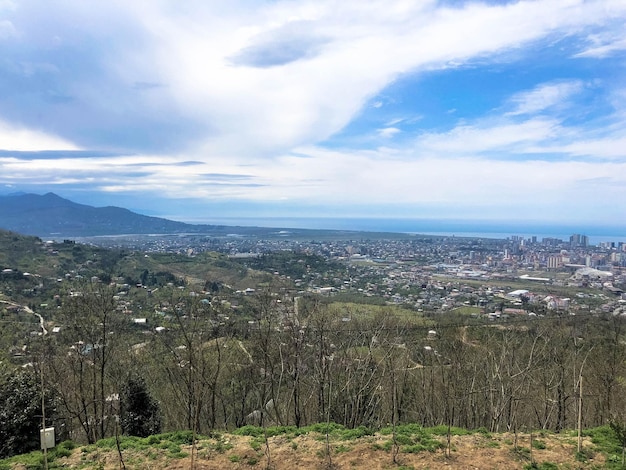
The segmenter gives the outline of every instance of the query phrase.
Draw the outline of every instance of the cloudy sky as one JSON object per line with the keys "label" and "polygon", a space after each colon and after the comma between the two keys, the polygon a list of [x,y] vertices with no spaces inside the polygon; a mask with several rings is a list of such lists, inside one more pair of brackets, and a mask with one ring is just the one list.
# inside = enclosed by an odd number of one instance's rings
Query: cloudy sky
{"label": "cloudy sky", "polygon": [[78,202],[99,206],[118,205],[149,214],[193,222],[218,217],[371,217],[512,220],[546,223],[626,224],[626,0],[480,0],[212,0],[107,0],[0,0],[0,195],[20,191],[40,193],[51,191]]}

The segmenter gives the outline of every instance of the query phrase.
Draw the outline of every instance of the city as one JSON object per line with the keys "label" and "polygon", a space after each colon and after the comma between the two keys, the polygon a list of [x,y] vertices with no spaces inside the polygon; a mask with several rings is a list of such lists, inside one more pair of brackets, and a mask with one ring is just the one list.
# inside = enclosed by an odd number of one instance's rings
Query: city
{"label": "city", "polygon": [[[371,238],[363,231],[358,239],[320,241],[283,239],[263,240],[233,235],[220,238],[194,235],[184,236],[149,236],[91,238],[92,243],[141,249],[146,251],[179,253],[191,257],[206,250],[227,254],[232,261],[255,268],[261,268],[291,285],[294,292],[311,292],[326,295],[349,294],[381,299],[390,304],[401,305],[431,314],[436,312],[461,308],[497,317],[515,314],[543,314],[547,311],[566,311],[570,313],[623,312],[626,301],[626,243],[607,242],[591,247],[585,235],[575,234],[568,240],[513,236],[503,239],[422,236],[418,235],[401,238]],[[282,269],[268,261],[261,264],[259,259],[271,253],[289,253],[318,256],[328,263],[324,265],[325,273],[310,267],[304,270]],[[497,310],[502,304],[510,306],[503,311]]]}

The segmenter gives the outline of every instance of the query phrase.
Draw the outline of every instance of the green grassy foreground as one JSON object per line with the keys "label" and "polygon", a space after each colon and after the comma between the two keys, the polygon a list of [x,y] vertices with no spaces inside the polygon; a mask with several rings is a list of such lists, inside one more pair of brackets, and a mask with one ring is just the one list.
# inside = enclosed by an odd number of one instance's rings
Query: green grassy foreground
{"label": "green grassy foreground", "polygon": [[[332,423],[322,423],[301,428],[290,426],[261,427],[246,426],[230,432],[216,432],[208,436],[195,435],[190,431],[171,432],[142,438],[124,436],[108,438],[91,445],[78,446],[70,441],[62,442],[48,452],[48,468],[102,469],[120,468],[120,454],[126,468],[189,468],[190,453],[195,452],[195,459],[207,461],[215,464],[199,468],[219,468],[224,465],[234,468],[267,468],[267,446],[278,456],[281,447],[292,453],[303,452],[323,463],[350,452],[357,446],[382,455],[390,463],[383,468],[418,468],[413,465],[402,465],[403,460],[415,458],[415,454],[423,453],[427,456],[439,453],[455,460],[458,465],[463,463],[464,453],[460,446],[465,438],[492,452],[506,450],[511,460],[511,468],[536,469],[622,469],[622,448],[616,435],[608,425],[584,431],[585,445],[582,452],[576,452],[576,431],[569,431],[556,434],[545,431],[535,431],[530,442],[528,432],[512,438],[512,434],[491,434],[485,428],[473,431],[445,426],[425,428],[415,424],[400,425],[395,428],[387,427],[376,431],[362,426],[351,429]],[[0,460],[0,470],[36,470],[44,468],[43,452],[35,451],[30,453]],[[542,459],[541,451],[551,447],[554,451],[565,448],[561,443],[567,443],[566,456],[557,455],[558,463]],[[453,438],[451,447],[447,449],[448,431]],[[283,468],[273,464],[271,468]]]}

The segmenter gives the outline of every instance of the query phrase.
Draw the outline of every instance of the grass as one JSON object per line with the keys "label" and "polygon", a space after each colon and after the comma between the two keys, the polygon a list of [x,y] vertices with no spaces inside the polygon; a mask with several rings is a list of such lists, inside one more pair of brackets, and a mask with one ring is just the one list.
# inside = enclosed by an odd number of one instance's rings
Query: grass
{"label": "grass", "polygon": [[590,429],[583,431],[583,436],[590,438],[594,448],[590,449],[584,449],[584,453],[577,454],[575,458],[579,459],[583,458],[595,451],[603,453],[606,458],[605,468],[612,469],[622,469],[622,448],[614,431],[607,425]]}
{"label": "grass", "polygon": [[[177,431],[143,438],[128,436],[122,436],[118,439],[121,451],[133,450],[141,452],[153,460],[157,458],[160,451],[168,458],[177,459],[185,458],[188,454],[182,450],[181,446],[192,444],[194,439],[192,431]],[[44,468],[44,457],[42,451],[34,451],[29,453],[0,460],[0,470],[8,470],[16,466],[20,466],[27,470],[39,470]],[[47,456],[49,469],[63,468],[62,464],[57,461],[61,458],[69,457],[77,446],[71,441],[64,441],[48,451]],[[111,451],[117,451],[117,440],[113,437],[100,440],[94,444],[85,446],[80,449],[83,459],[92,462],[92,454],[100,450]],[[223,451],[230,447],[222,442],[220,436],[216,436],[217,442],[215,446]],[[196,435],[196,440],[205,440],[209,437]]]}
{"label": "grass", "polygon": [[[433,452],[446,446],[442,443],[439,436],[447,435],[448,426],[440,426],[429,428],[424,428],[416,424],[398,425],[395,430],[395,443],[400,447],[400,451],[404,453],[417,453],[425,451]],[[384,442],[382,449],[389,451],[393,448],[394,443],[393,439]],[[451,434],[456,435],[469,434],[468,431],[452,427]],[[380,434],[389,436],[393,434],[393,428],[387,427],[380,430]]]}
{"label": "grass", "polygon": [[343,444],[338,444],[334,449],[335,453],[342,453],[349,452],[352,448]]}
{"label": "grass", "polygon": [[256,452],[260,451],[264,443],[264,440],[257,437],[251,439],[250,444],[253,450],[258,451]]}
{"label": "grass", "polygon": [[328,433],[330,438],[337,441],[352,440],[371,435],[375,432],[372,429],[362,426],[352,429],[336,423],[319,423],[308,426],[299,428],[293,426],[278,426],[268,427],[264,429],[261,427],[248,425],[233,431],[233,434],[241,436],[249,436],[258,439],[264,439],[264,437],[284,436],[291,438],[310,433],[316,433],[324,435]]}
{"label": "grass", "polygon": [[546,449],[546,445],[545,442],[541,441],[542,440],[534,439],[532,445],[533,443],[533,448],[539,449],[542,450]]}
{"label": "grass", "polygon": [[435,322],[412,310],[401,306],[391,305],[385,305],[359,304],[348,302],[332,302],[328,307],[331,312],[339,316],[348,316],[357,319],[365,320],[374,318],[377,316],[384,315],[389,317],[393,317],[410,325],[415,326],[433,326]]}
{"label": "grass", "polygon": [[[445,437],[449,431],[454,436],[473,434],[480,437],[485,447],[499,447],[503,443],[492,439],[493,435],[484,428],[471,431],[462,428],[442,426],[424,427],[417,424],[406,424],[393,427],[382,428],[376,434],[383,437],[372,448],[391,452],[396,444],[402,454],[412,454],[424,452],[433,452],[445,448]],[[273,426],[265,428],[254,426],[245,426],[236,430],[231,434],[250,437],[249,444],[256,453],[261,452],[265,444],[265,437],[281,436],[294,451],[299,448],[293,438],[310,433],[310,439],[324,440],[327,432],[332,443],[333,453],[339,454],[352,451],[352,441],[373,435],[375,430],[363,426],[351,429],[336,423],[319,423],[301,428],[290,426]],[[157,462],[161,459],[178,460],[188,456],[184,446],[191,445],[195,437],[189,430],[161,434],[143,438],[123,436],[118,439],[122,451],[137,451],[124,454],[128,464],[138,466],[147,462]],[[613,430],[608,425],[583,431],[584,435],[592,444],[587,443],[581,452],[571,456],[585,466],[598,455],[603,455],[606,462],[602,468],[621,469],[621,447]],[[75,450],[84,466],[89,462],[90,468],[106,455],[117,452],[116,438],[108,438]],[[44,468],[43,455],[39,450],[0,461],[0,470],[19,468],[26,470],[39,470]],[[220,434],[216,433],[209,437],[195,435],[198,449],[209,455],[213,452],[223,454],[235,447]],[[60,459],[70,456],[77,445],[67,440],[48,452],[49,469],[62,469],[64,462]],[[526,461],[526,469],[552,470],[559,467],[550,462],[529,462],[530,447],[520,447],[515,451],[511,450],[516,459]],[[233,463],[241,462],[253,467],[259,462],[259,456],[243,456],[233,454],[226,457]],[[532,448],[544,450],[550,433],[536,432]]]}
{"label": "grass", "polygon": [[469,306],[462,306],[452,309],[453,312],[464,315],[479,314],[483,311],[481,307]]}
{"label": "grass", "polygon": [[[29,453],[11,457],[0,461],[0,470],[9,470],[17,465],[21,465],[27,470],[41,470],[45,468],[44,456],[41,451],[34,451]],[[71,451],[77,446],[71,441],[64,441],[52,449],[47,452],[48,468],[53,469],[62,468],[62,465],[56,462],[57,459],[71,455]]]}
{"label": "grass", "polygon": [[551,462],[546,462],[538,463],[534,462],[524,466],[524,470],[558,470],[559,468],[560,467],[556,464]]}

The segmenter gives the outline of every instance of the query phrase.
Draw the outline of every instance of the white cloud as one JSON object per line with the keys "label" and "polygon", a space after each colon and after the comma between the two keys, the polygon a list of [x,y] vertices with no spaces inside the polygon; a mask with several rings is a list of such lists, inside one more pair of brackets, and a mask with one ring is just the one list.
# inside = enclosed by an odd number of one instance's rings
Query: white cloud
{"label": "white cloud", "polygon": [[386,127],[377,130],[378,135],[383,138],[391,138],[402,131],[396,127]]}
{"label": "white cloud", "polygon": [[607,57],[617,52],[626,50],[626,38],[621,38],[611,42],[589,48],[582,52],[578,53],[575,57],[582,57],[603,58]]}
{"label": "white cloud", "polygon": [[0,120],[0,150],[29,151],[62,150],[78,150],[79,148],[71,142],[56,136],[41,131],[15,126]]}
{"label": "white cloud", "polygon": [[626,32],[623,27],[623,21],[619,21],[619,12],[615,15],[618,22],[618,28],[606,28],[606,30],[589,34],[586,39],[589,46],[584,50],[574,56],[580,58],[598,58],[602,59],[621,51],[626,50]]}
{"label": "white cloud", "polygon": [[415,143],[415,151],[421,155],[445,156],[472,155],[495,151],[518,152],[524,152],[527,145],[543,141],[557,136],[561,126],[557,120],[542,118],[535,118],[519,123],[515,123],[502,120],[479,122],[473,125],[461,125],[446,133],[430,133],[419,137]]}
{"label": "white cloud", "polygon": [[[568,127],[558,110],[586,86],[579,80],[550,81],[504,101],[504,107],[484,116],[408,138],[407,119],[385,115],[387,100],[376,98],[383,89],[406,75],[462,66],[478,60],[487,64],[494,55],[524,54],[524,45],[536,47],[541,40],[584,35],[610,27],[580,56],[603,57],[622,48],[626,3],[621,0],[581,0],[519,1],[496,6],[471,1],[459,8],[440,8],[435,0],[400,0],[344,1],[318,0],[259,2],[240,0],[225,2],[145,0],[92,3],[53,0],[45,19],[56,26],[33,33],[25,25],[40,7],[36,0],[24,0],[15,9],[25,14],[12,24],[38,50],[72,51],[86,43],[95,58],[93,69],[107,79],[93,85],[87,72],[66,75],[77,102],[90,104],[104,116],[94,134],[106,133],[111,125],[140,105],[138,115],[163,116],[182,128],[197,125],[203,132],[168,154],[86,158],[36,159],[0,158],[3,177],[11,185],[18,181],[87,184],[92,189],[157,193],[166,197],[271,201],[317,201],[336,204],[449,204],[508,207],[552,205],[577,199],[583,190],[587,206],[600,203],[588,180],[612,182],[607,193],[617,201],[626,196],[626,170],[622,148],[626,146],[618,125],[601,137],[581,127]],[[70,150],[85,142],[35,128],[16,125],[0,122],[0,150]],[[382,118],[372,131],[385,138],[387,147],[365,150],[323,148],[323,141],[346,127],[369,104]],[[64,63],[53,56],[20,61],[23,78],[46,78],[46,86],[56,84],[52,75],[63,72]],[[223,181],[210,174],[238,175],[249,174],[250,179]],[[450,114],[464,116],[463,103],[446,104]],[[560,154],[561,160],[550,161],[540,153]],[[403,144],[391,147],[402,127]],[[189,159],[203,162],[197,166],[180,164]],[[60,120],[72,104],[58,108]],[[603,157],[612,161],[590,161],[589,156]],[[74,131],[89,143],[81,129]],[[148,140],[161,130],[146,133]],[[125,101],[132,92],[137,101]],[[36,109],[30,118],[36,123]]]}
{"label": "white cloud", "polygon": [[[542,2],[523,1],[507,5],[491,6],[473,3],[463,8],[448,9],[436,8],[436,2],[387,1],[363,2],[352,1],[336,2],[312,0],[295,3],[279,1],[250,8],[241,2],[219,9],[206,7],[183,8],[175,13],[164,10],[159,2],[141,2],[133,8],[151,40],[152,47],[140,52],[145,58],[141,63],[150,64],[150,70],[130,66],[124,72],[132,82],[145,80],[145,74],[156,75],[168,85],[168,92],[185,112],[210,123],[216,131],[202,146],[207,152],[268,153],[284,151],[293,146],[319,142],[340,130],[355,116],[368,100],[400,75],[409,72],[463,63],[472,58],[503,51],[557,32],[566,33],[601,22],[609,13],[603,1],[582,2],[569,0]],[[251,51],[256,55],[249,66],[233,63],[232,58]],[[301,44],[287,55],[278,57],[286,37]],[[626,7],[615,3],[610,14],[625,14]],[[312,55],[306,45],[316,43],[318,37],[323,39]],[[273,67],[264,66],[264,60],[276,62]],[[305,25],[301,32],[291,24]],[[127,66],[122,56],[121,69]]]}
{"label": "white cloud", "polygon": [[607,159],[626,160],[626,136],[614,135],[610,135],[604,138],[591,139],[583,138],[582,139],[556,145],[548,143],[544,145],[539,145],[534,148],[528,149],[529,152],[546,153],[559,153],[574,156],[602,159]]}
{"label": "white cloud", "polygon": [[515,109],[507,114],[511,115],[530,114],[540,112],[555,107],[565,105],[567,100],[573,95],[580,92],[584,84],[580,80],[543,84],[528,92],[519,93],[510,100]]}
{"label": "white cloud", "polygon": [[571,201],[576,201],[576,211],[589,211],[590,217],[601,217],[601,211],[593,211],[609,200],[620,201],[626,197],[626,161],[514,160],[494,160],[479,154],[447,157],[444,162],[438,155],[417,157],[411,148],[383,148],[375,150],[333,150],[310,146],[297,149],[297,154],[287,153],[278,158],[251,164],[247,159],[222,157],[207,163],[183,164],[183,157],[144,155],[92,158],[76,158],[20,160],[8,157],[0,158],[0,168],[14,177],[9,184],[34,183],[43,179],[58,185],[79,185],[91,191],[147,193],[170,198],[190,198],[206,201],[286,201],[301,205],[310,201],[322,205],[338,205],[346,208],[366,204],[372,216],[379,207],[392,207],[400,203],[405,207],[448,206],[448,211],[440,216],[484,216],[503,217],[513,211],[518,215],[532,216],[532,211],[541,206],[542,211],[537,217],[549,216],[556,219],[573,208]]}
{"label": "white cloud", "polygon": [[[597,207],[606,200],[620,200],[626,196],[626,162],[605,163],[531,160],[519,161],[502,160],[496,161],[481,157],[450,158],[443,164],[439,158],[428,157],[416,159],[402,153],[381,151],[345,153],[314,148],[304,149],[314,158],[306,159],[285,157],[261,170],[270,184],[249,194],[253,200],[278,200],[284,196],[293,201],[315,200],[319,204],[341,201],[344,206],[357,205],[365,200],[370,207],[402,205],[419,207],[442,205],[457,206],[459,215],[465,210],[467,216],[472,216],[468,211],[479,210],[474,216],[490,214],[501,217],[518,209],[528,212],[541,206],[543,212],[537,215],[559,218],[561,212],[572,205],[566,203],[575,199],[580,210]],[[607,179],[613,182],[599,194],[597,185],[589,183],[595,179]]]}

